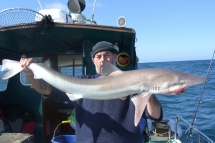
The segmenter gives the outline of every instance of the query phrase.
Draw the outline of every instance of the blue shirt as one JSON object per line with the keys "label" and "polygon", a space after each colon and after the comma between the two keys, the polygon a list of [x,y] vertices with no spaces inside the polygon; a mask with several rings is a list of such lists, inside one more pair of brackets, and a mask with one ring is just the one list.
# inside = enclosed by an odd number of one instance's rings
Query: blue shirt
{"label": "blue shirt", "polygon": [[[76,142],[79,143],[143,143],[142,131],[139,126],[134,126],[134,117],[135,109],[134,105],[131,100],[131,96],[127,96],[124,100],[120,99],[106,100],[98,100],[84,99],[80,99],[74,102],[75,106],[76,128]],[[51,95],[45,97],[47,97],[59,102],[64,102],[69,100],[66,94],[53,87],[52,90]],[[89,76],[88,75],[79,77],[80,78],[90,79],[99,77],[99,75]],[[148,113],[146,109],[142,117],[153,119]],[[145,122],[147,121],[142,119],[142,125],[144,121]]]}

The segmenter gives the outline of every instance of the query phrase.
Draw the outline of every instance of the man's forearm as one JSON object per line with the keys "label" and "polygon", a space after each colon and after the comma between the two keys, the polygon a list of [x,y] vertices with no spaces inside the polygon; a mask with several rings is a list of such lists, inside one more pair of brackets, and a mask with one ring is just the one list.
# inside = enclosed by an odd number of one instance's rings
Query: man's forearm
{"label": "man's forearm", "polygon": [[28,78],[35,90],[41,94],[48,95],[52,94],[51,93],[51,88],[50,84],[49,84],[43,80],[41,79],[33,79],[35,78],[31,75],[27,75]]}
{"label": "man's forearm", "polygon": [[147,104],[147,108],[149,114],[151,114],[149,115],[155,119],[159,119],[162,113],[160,112],[162,112],[161,107],[161,105],[159,101],[156,97],[155,95],[151,95],[151,96],[148,101]]}

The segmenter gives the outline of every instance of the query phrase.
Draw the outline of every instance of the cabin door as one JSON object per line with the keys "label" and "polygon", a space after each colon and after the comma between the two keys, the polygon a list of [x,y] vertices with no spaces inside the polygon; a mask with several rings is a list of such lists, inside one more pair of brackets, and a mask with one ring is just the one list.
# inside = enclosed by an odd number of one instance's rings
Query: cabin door
{"label": "cabin door", "polygon": [[[49,143],[53,137],[54,131],[57,126],[60,122],[58,120],[58,106],[56,102],[50,99],[43,99],[42,103],[43,119],[43,137],[46,143]],[[58,64],[58,56],[54,54],[43,53],[42,58],[43,62],[48,59],[51,61],[51,65],[52,69],[57,70]],[[57,130],[56,133],[58,132]]]}

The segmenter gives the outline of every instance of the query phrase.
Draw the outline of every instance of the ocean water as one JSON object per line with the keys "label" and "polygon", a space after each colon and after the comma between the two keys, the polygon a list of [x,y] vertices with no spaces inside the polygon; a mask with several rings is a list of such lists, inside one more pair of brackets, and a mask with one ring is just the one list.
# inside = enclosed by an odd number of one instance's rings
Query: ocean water
{"label": "ocean water", "polygon": [[[168,96],[164,95],[155,95],[160,101],[162,105],[164,115],[164,119],[172,119],[174,122],[177,114],[178,115],[185,119],[189,123],[191,124],[193,120],[195,111],[197,110],[197,106],[202,92],[203,91],[201,103],[198,109],[197,115],[195,119],[194,127],[196,128],[206,135],[215,142],[215,64],[215,60],[213,61],[211,66],[210,73],[207,75],[209,67],[211,60],[197,60],[195,61],[186,61],[168,62],[146,63],[140,63],[139,66],[140,69],[151,68],[161,68],[175,70],[179,71],[193,74],[204,77],[207,77],[207,80],[204,89],[204,83],[199,85],[194,86],[187,88],[185,92],[179,95],[172,95]],[[185,142],[187,137],[185,133],[188,128],[183,122],[179,120],[179,125],[181,126],[183,135],[182,141]],[[195,133],[189,138],[189,142],[195,143],[197,141],[194,141],[197,137]],[[201,140],[202,143],[206,141]]]}

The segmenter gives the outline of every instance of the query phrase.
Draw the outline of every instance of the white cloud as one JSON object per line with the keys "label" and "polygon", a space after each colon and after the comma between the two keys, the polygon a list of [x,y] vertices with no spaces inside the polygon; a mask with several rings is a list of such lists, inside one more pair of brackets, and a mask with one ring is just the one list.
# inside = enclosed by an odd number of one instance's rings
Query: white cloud
{"label": "white cloud", "polygon": [[67,10],[68,12],[67,3],[63,3],[56,1],[57,2],[49,3],[45,4],[44,10],[45,9],[54,9],[52,8],[56,9],[60,9],[66,12]]}

